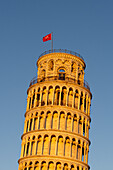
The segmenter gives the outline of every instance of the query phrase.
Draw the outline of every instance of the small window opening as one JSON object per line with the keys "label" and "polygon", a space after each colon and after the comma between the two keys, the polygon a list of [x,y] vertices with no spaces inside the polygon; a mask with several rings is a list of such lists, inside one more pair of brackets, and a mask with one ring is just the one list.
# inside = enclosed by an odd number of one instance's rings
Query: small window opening
{"label": "small window opening", "polygon": [[65,80],[65,70],[64,69],[60,69],[59,72],[59,80]]}

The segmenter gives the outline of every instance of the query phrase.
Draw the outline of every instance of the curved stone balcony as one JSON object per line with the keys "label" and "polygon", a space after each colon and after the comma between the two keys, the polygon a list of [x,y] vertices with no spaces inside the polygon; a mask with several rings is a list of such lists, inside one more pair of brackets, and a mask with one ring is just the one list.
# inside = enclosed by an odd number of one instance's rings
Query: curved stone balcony
{"label": "curved stone balcony", "polygon": [[76,52],[65,49],[52,49],[54,50],[49,50],[44,52],[40,55],[38,59],[43,56],[47,54],[54,53],[65,53],[74,55],[78,57],[84,61],[83,57],[78,53],[76,53]]}
{"label": "curved stone balcony", "polygon": [[76,84],[86,88],[89,90],[90,90],[90,88],[88,82],[84,80],[84,82],[79,80],[78,80],[68,77],[64,78],[63,76],[62,78],[58,76],[48,76],[50,77],[45,77],[38,79],[40,78],[34,77],[30,82],[30,83],[29,87],[33,85],[34,84],[41,82],[50,81],[55,81],[53,80],[57,81],[55,80],[60,81],[65,81],[67,84],[67,82]]}

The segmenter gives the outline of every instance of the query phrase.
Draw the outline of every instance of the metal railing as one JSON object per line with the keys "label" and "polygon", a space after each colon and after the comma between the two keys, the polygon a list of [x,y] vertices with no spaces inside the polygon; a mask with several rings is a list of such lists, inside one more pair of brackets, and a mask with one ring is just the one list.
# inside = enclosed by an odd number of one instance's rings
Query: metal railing
{"label": "metal railing", "polygon": [[67,77],[64,79],[65,78],[62,79],[58,76],[48,76],[50,77],[40,78],[40,79],[36,77],[33,78],[30,82],[30,83],[29,87],[33,85],[34,84],[41,82],[50,81],[56,80],[59,81],[63,81],[73,83],[84,87],[88,89],[89,91],[90,89],[90,88],[87,81],[84,80],[84,82],[79,80],[74,79],[69,77]]}
{"label": "metal railing", "polygon": [[65,53],[74,55],[80,58],[84,61],[83,57],[78,53],[68,50],[64,49],[52,49],[54,50],[49,50],[42,53],[38,58],[38,59],[44,55],[51,53]]}

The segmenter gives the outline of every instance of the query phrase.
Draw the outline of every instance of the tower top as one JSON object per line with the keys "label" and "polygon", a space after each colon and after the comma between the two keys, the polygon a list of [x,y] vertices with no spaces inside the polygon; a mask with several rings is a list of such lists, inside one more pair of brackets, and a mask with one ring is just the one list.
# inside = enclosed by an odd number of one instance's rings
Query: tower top
{"label": "tower top", "polygon": [[54,50],[49,50],[44,52],[40,55],[38,59],[39,59],[43,56],[47,54],[54,53],[65,53],[73,55],[77,57],[78,57],[84,61],[84,58],[78,53],[70,50],[64,49],[52,49]]}
{"label": "tower top", "polygon": [[49,50],[42,53],[39,57],[39,58],[44,55],[46,54],[58,52],[59,54],[59,52],[62,53],[66,53],[74,55],[79,57],[83,60],[84,60],[82,56],[80,54],[70,50],[64,49],[52,49],[54,50]]}
{"label": "tower top", "polygon": [[89,90],[90,90],[90,88],[87,82],[87,81],[84,80],[84,72],[86,65],[82,56],[79,54],[75,52],[69,50],[63,49],[52,49],[54,50],[49,50],[42,53],[39,57],[37,61],[37,76],[32,79],[30,83],[30,86],[39,82],[47,81],[50,80],[57,81],[62,80],[82,86]]}

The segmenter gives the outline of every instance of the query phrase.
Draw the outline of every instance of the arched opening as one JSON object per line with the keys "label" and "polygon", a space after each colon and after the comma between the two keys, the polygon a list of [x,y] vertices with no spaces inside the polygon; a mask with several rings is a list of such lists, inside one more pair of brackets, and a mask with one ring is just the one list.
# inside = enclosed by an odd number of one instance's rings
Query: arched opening
{"label": "arched opening", "polygon": [[59,75],[59,80],[65,80],[65,70],[63,69],[61,69],[58,71]]}
{"label": "arched opening", "polygon": [[48,111],[46,117],[45,125],[46,123],[45,127],[46,125],[46,129],[51,129],[51,126],[52,116],[50,111]]}
{"label": "arched opening", "polygon": [[57,162],[56,166],[56,170],[61,170],[61,163],[59,162]]}
{"label": "arched opening", "polygon": [[85,136],[85,130],[86,132],[85,125],[85,119],[84,117],[83,126],[83,136]]}
{"label": "arched opening", "polygon": [[42,93],[42,97],[41,106],[44,106],[46,102],[46,95],[47,97],[46,87],[44,87]]}
{"label": "arched opening", "polygon": [[41,164],[41,170],[47,170],[47,166],[45,161],[44,160]]}
{"label": "arched opening", "polygon": [[71,113],[67,113],[66,124],[66,128],[68,131],[72,131],[72,124],[71,117]]}
{"label": "arched opening", "polygon": [[62,88],[61,97],[61,105],[66,105],[66,102],[67,98],[66,100],[67,96],[67,91],[66,87],[64,87]]}
{"label": "arched opening", "polygon": [[82,119],[80,115],[79,120],[78,133],[81,134],[82,134]]}
{"label": "arched opening", "polygon": [[78,133],[77,120],[77,116],[78,115],[74,114],[73,123],[73,132]]}
{"label": "arched opening", "polygon": [[84,144],[83,142],[82,151],[82,160],[84,163]]}
{"label": "arched opening", "polygon": [[77,150],[77,159],[80,160],[80,155],[81,149],[80,140],[78,141]]}
{"label": "arched opening", "polygon": [[33,170],[32,163],[31,161],[29,164],[29,166],[28,170]]}
{"label": "arched opening", "polygon": [[34,170],[39,170],[39,162],[37,160],[35,163]]}
{"label": "arched opening", "polygon": [[35,88],[33,93],[32,100],[32,109],[34,107],[35,95]]}
{"label": "arched opening", "polygon": [[85,93],[84,104],[84,111],[86,114],[86,101],[87,95]]}
{"label": "arched opening", "polygon": [[75,106],[74,106],[77,110],[78,108],[78,104],[79,100],[78,102],[79,94],[77,89],[75,92]]}
{"label": "arched opening", "polygon": [[26,132],[28,132],[29,120],[27,122]]}
{"label": "arched opening", "polygon": [[31,147],[31,155],[35,155],[36,151],[35,142],[35,135],[32,140]]}
{"label": "arched opening", "polygon": [[33,130],[32,129],[32,119],[31,117],[30,122],[29,131]]}
{"label": "arched opening", "polygon": [[48,103],[46,104],[51,105],[52,104],[53,98],[53,87],[51,86],[49,87],[48,96]]}
{"label": "arched opening", "polygon": [[39,134],[38,139],[36,149],[36,151],[37,155],[42,154],[42,136],[40,135]]}
{"label": "arched opening", "polygon": [[72,140],[72,156],[75,160],[76,158],[76,142],[74,137]]}
{"label": "arched opening", "polygon": [[75,169],[73,164],[72,166],[71,164],[71,170],[74,170]]}
{"label": "arched opening", "polygon": [[27,145],[26,156],[28,156],[29,152],[29,148],[30,144],[28,141]]}
{"label": "arched opening", "polygon": [[63,138],[64,137],[60,136],[58,138],[58,156],[63,156],[64,154],[64,145]]}
{"label": "arched opening", "polygon": [[68,170],[68,165],[69,164],[65,163],[63,169],[64,170]]}
{"label": "arched opening", "polygon": [[68,95],[69,93],[68,98],[68,106],[71,107],[72,107],[73,97],[73,89],[71,88],[70,87],[69,91]]}
{"label": "arched opening", "polygon": [[54,163],[53,162],[49,162],[48,169],[49,170],[54,170]]}
{"label": "arched opening", "polygon": [[64,130],[65,130],[65,114],[66,113],[62,112],[60,114],[60,120],[59,129]]}
{"label": "arched opening", "polygon": [[57,111],[55,111],[53,112],[52,123],[52,128],[54,129],[58,129],[58,115]]}
{"label": "arched opening", "polygon": [[39,106],[40,96],[40,88],[38,89],[37,98],[37,102],[36,106]]}
{"label": "arched opening", "polygon": [[43,154],[46,154],[44,155],[49,154],[49,147],[48,149],[49,145],[49,139],[48,135],[46,135],[44,136],[43,149]]}
{"label": "arched opening", "polygon": [[51,138],[50,143],[50,155],[56,155],[56,136],[54,134]]}
{"label": "arched opening", "polygon": [[35,116],[36,116],[34,119],[34,128],[32,129],[37,130],[38,128],[38,111]]}
{"label": "arched opening", "polygon": [[29,105],[29,110],[31,106],[31,98],[30,96]]}
{"label": "arched opening", "polygon": [[69,137],[66,137],[65,144],[65,155],[66,157],[70,157],[70,141]]}
{"label": "arched opening", "polygon": [[45,127],[45,119],[44,112],[42,110],[40,117],[39,125],[39,129],[44,129]]}
{"label": "arched opening", "polygon": [[60,88],[61,87],[57,86],[55,88],[55,96],[54,103],[55,105],[59,105],[59,100],[60,92]]}
{"label": "arched opening", "polygon": [[83,110],[83,92],[81,92],[80,101],[80,107],[79,110],[80,108],[82,112]]}

